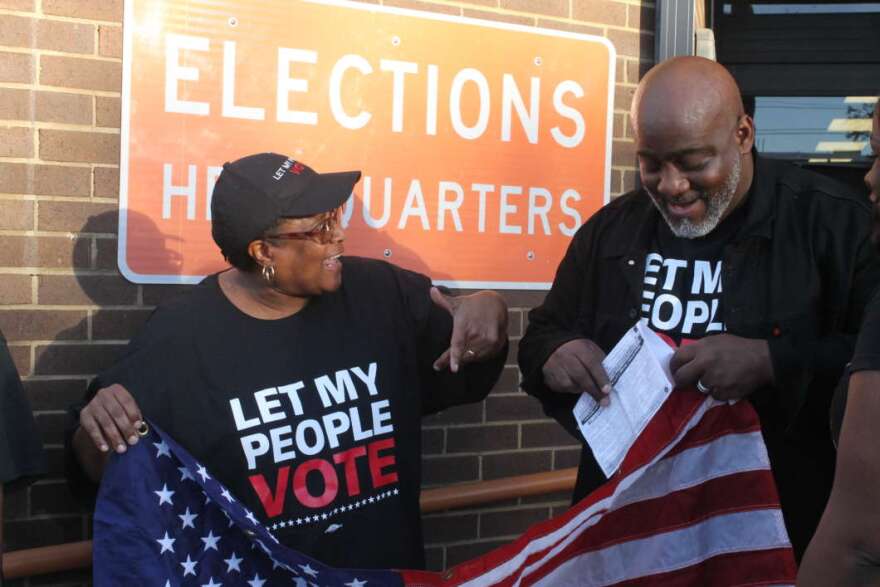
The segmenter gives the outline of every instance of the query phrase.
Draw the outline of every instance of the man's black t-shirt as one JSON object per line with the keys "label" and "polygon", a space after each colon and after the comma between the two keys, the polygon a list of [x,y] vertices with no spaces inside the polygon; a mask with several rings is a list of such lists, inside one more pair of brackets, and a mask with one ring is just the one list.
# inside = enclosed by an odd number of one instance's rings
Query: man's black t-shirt
{"label": "man's black t-shirt", "polygon": [[380,261],[345,257],[340,290],[314,298],[297,314],[281,320],[260,320],[240,312],[221,292],[216,275],[208,278],[181,301],[157,311],[119,364],[99,377],[98,387],[120,382],[134,395],[145,416],[164,429],[196,458],[274,533],[282,543],[338,566],[416,568],[424,565],[419,505],[420,471],[420,416],[453,404],[483,399],[502,369],[504,357],[465,367],[459,375],[433,371],[432,362],[448,346],[452,322],[448,313],[430,302],[428,278]]}
{"label": "man's black t-shirt", "polygon": [[4,484],[20,479],[44,473],[46,468],[45,457],[40,439],[38,435],[31,410],[23,391],[22,384],[9,352],[5,339],[0,332],[0,484]]}
{"label": "man's black t-shirt", "polygon": [[646,319],[653,330],[668,337],[677,346],[685,342],[725,331],[722,302],[722,276],[724,248],[740,228],[745,218],[745,204],[736,209],[705,237],[691,239],[676,237],[666,222],[659,222],[650,253],[646,255],[642,295],[641,316]]}

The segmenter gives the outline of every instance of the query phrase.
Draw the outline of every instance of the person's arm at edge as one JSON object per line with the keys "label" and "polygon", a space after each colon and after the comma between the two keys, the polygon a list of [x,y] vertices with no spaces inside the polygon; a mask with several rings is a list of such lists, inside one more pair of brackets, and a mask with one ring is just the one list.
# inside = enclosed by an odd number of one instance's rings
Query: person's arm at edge
{"label": "person's arm at edge", "polygon": [[880,371],[861,371],[852,375],[838,452],[837,465],[832,493],[818,528],[804,556],[798,575],[798,586],[805,587],[834,585],[842,587],[880,583],[880,511],[877,507],[877,498],[880,494],[880,451],[877,447],[876,428],[880,419]]}

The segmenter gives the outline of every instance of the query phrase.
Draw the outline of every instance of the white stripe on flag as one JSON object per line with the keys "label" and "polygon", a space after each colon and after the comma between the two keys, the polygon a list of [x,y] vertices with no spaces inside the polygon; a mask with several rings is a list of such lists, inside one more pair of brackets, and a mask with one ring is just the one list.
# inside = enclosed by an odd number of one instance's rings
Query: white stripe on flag
{"label": "white stripe on flag", "polygon": [[718,555],[744,551],[756,551],[788,547],[789,543],[784,528],[781,512],[777,509],[766,509],[720,515],[687,527],[641,539],[631,540],[596,551],[585,553],[565,562],[534,585],[539,586],[602,586],[686,568]]}

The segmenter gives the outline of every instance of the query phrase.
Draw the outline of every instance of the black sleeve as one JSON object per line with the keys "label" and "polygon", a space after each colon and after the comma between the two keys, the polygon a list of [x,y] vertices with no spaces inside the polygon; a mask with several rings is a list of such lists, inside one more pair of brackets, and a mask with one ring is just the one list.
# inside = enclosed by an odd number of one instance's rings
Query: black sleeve
{"label": "black sleeve", "polygon": [[507,354],[507,345],[495,356],[483,361],[466,365],[456,375],[447,369],[439,372],[433,369],[433,362],[449,347],[453,323],[453,319],[447,311],[433,303],[430,297],[430,280],[424,275],[396,268],[398,282],[410,318],[415,326],[417,334],[417,357],[422,394],[422,414],[427,415],[461,404],[481,401],[487,396],[500,376]]}
{"label": "black sleeve", "polygon": [[86,505],[93,505],[99,488],[84,472],[73,449],[73,436],[79,426],[79,413],[100,389],[116,383],[123,385],[133,396],[143,415],[155,421],[165,421],[170,404],[166,400],[162,383],[163,365],[169,365],[168,357],[176,352],[171,341],[174,330],[173,320],[163,314],[162,310],[156,310],[141,330],[129,343],[121,358],[112,366],[91,381],[82,400],[69,407],[65,436],[65,473],[71,493]]}
{"label": "black sleeve", "polygon": [[591,253],[595,230],[600,212],[579,230],[570,244],[565,256],[559,266],[552,286],[543,304],[530,311],[528,327],[519,345],[518,360],[523,377],[522,387],[526,392],[540,400],[546,414],[556,420],[575,438],[583,440],[571,411],[578,399],[577,395],[554,392],[545,385],[542,369],[544,364],[553,352],[564,343],[585,336],[576,330],[575,326],[584,296],[584,278]]}
{"label": "black sleeve", "polygon": [[46,462],[42,444],[35,425],[32,412],[24,392],[22,384],[4,338],[0,332],[0,483],[4,484],[45,473],[46,469]]}

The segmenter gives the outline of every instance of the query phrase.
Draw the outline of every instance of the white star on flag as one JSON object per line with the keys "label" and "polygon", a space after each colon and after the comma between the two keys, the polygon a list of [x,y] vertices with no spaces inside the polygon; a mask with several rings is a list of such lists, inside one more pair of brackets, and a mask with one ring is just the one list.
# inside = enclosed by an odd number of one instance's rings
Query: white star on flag
{"label": "white star on flag", "polygon": [[314,578],[316,578],[318,574],[318,572],[311,568],[312,567],[308,564],[304,565],[298,565],[301,570],[305,573]]}
{"label": "white star on flag", "polygon": [[204,549],[206,551],[210,549],[218,550],[217,545],[221,537],[213,535],[213,531],[209,531],[209,534],[201,539],[205,544]]}
{"label": "white star on flag", "polygon": [[165,553],[167,551],[174,552],[173,545],[176,539],[170,538],[167,531],[166,531],[163,538],[155,540],[161,545],[160,554]]}
{"label": "white star on flag", "polygon": [[221,492],[221,494],[227,501],[231,503],[235,501],[232,497],[228,490],[228,489],[223,488],[225,489]]}
{"label": "white star on flag", "polygon": [[177,515],[182,521],[182,528],[190,527],[194,529],[195,527],[193,521],[199,514],[191,514],[189,508],[187,507],[184,515]]}
{"label": "white star on flag", "polygon": [[367,583],[367,581],[363,581],[356,578],[353,581],[343,584],[347,587],[364,587]]}
{"label": "white star on flag", "polygon": [[246,515],[245,517],[255,525],[259,524],[258,523],[257,519],[254,517],[253,513],[248,510],[246,510]]}
{"label": "white star on flag", "polygon": [[200,464],[199,464],[197,468],[197,474],[201,477],[203,482],[210,478],[205,467]]}
{"label": "white star on flag", "polygon": [[194,481],[195,479],[190,471],[187,467],[183,466],[184,467],[177,467],[181,474],[181,482],[188,479]]}
{"label": "white star on flag", "polygon": [[209,583],[201,585],[203,586],[201,587],[221,587],[222,583],[214,583],[213,577],[209,577]]}
{"label": "white star on flag", "polygon": [[190,555],[187,555],[187,561],[180,563],[184,568],[183,576],[190,574],[196,575],[195,568],[199,561],[192,561]]}
{"label": "white star on flag", "polygon": [[171,455],[169,447],[164,440],[158,443],[152,443],[157,449],[157,453],[156,457],[165,456],[171,459]]}
{"label": "white star on flag", "polygon": [[228,567],[227,570],[227,574],[234,570],[240,572],[240,564],[243,560],[243,558],[238,558],[234,551],[229,558],[224,560]]}
{"label": "white star on flag", "polygon": [[157,505],[162,505],[163,503],[167,503],[172,506],[171,496],[175,493],[167,489],[167,484],[163,484],[162,490],[153,492],[159,496],[159,504]]}
{"label": "white star on flag", "polygon": [[252,587],[263,587],[266,581],[261,579],[260,578],[258,574],[255,574],[254,578],[253,579],[248,581],[248,584]]}

